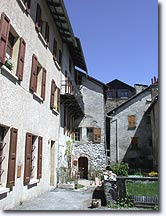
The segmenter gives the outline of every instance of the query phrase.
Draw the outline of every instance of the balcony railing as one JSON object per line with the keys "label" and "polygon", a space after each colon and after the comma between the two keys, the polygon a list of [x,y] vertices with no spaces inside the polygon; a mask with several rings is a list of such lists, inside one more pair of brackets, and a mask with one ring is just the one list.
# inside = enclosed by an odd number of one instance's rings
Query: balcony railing
{"label": "balcony railing", "polygon": [[84,110],[84,105],[81,92],[79,89],[79,88],[75,83],[75,82],[70,81],[66,80],[62,80],[61,89],[61,95],[69,96],[66,98],[70,98],[73,99],[74,97],[79,107],[80,107],[83,113]]}

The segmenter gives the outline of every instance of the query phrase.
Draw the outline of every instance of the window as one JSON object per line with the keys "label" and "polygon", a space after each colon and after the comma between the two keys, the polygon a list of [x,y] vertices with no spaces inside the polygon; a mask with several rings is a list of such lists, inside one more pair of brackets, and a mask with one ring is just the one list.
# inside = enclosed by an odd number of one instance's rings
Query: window
{"label": "window", "polygon": [[53,56],[54,62],[56,60],[57,56],[57,41],[54,37],[53,46]]}
{"label": "window", "polygon": [[40,179],[42,176],[42,152],[43,138],[39,136],[39,137],[30,133],[27,133],[26,135],[25,152],[25,158],[24,175],[24,185],[26,185],[30,183],[30,180],[35,178]]}
{"label": "window", "polygon": [[131,149],[133,150],[137,150],[138,148],[138,137],[131,137]]}
{"label": "window", "polygon": [[[42,12],[41,8],[39,4],[37,4],[36,11],[36,16],[35,27],[38,33],[39,32],[41,34],[40,36],[42,40],[46,46],[47,47],[49,43],[49,26],[48,22],[43,20],[42,17]],[[44,38],[44,42],[43,40]]]}
{"label": "window", "polygon": [[59,61],[58,62],[61,67],[62,61],[62,52],[63,51],[59,50]]}
{"label": "window", "polygon": [[91,141],[95,143],[100,143],[101,141],[101,128],[87,128],[87,135],[88,141]]}
{"label": "window", "polygon": [[34,54],[32,57],[32,67],[31,71],[30,86],[30,90],[34,93],[35,93],[44,100],[45,100],[46,81],[46,72],[45,68],[42,68],[42,67],[38,61],[37,57]]}
{"label": "window", "polygon": [[75,128],[74,132],[75,134],[75,141],[80,141],[80,139],[81,133],[80,135],[81,128]]}
{"label": "window", "polygon": [[27,13],[30,13],[31,0],[19,0],[22,1],[25,6],[25,9]]}
{"label": "window", "polygon": [[10,138],[9,151],[8,162],[5,161],[6,157],[5,158],[5,154],[3,154],[3,151],[5,147],[7,142],[7,138],[6,138],[8,130],[8,127],[2,126],[0,126],[0,184],[5,183],[3,182],[2,181],[2,177],[3,173],[5,173],[4,165],[8,163],[7,178],[7,184],[5,179],[5,181],[7,187],[13,187],[15,184],[15,178],[16,160],[17,142],[17,138],[18,130],[14,128],[11,128],[10,131]]}
{"label": "window", "polygon": [[135,129],[136,127],[136,116],[134,115],[129,115],[128,118],[128,129]]}
{"label": "window", "polygon": [[50,106],[51,108],[59,112],[60,110],[60,89],[58,88],[57,87],[54,80],[52,80],[51,87],[51,91]]}
{"label": "window", "polygon": [[112,91],[108,91],[107,94],[108,98],[111,98],[112,100],[113,96],[113,92]]}
{"label": "window", "polygon": [[128,98],[128,91],[120,91],[120,98],[124,99],[123,98],[125,99]]}
{"label": "window", "polygon": [[0,36],[0,42],[1,40],[0,47],[0,63],[4,64],[3,68],[9,73],[15,75],[21,80],[23,79],[23,75],[24,61],[26,44],[23,38],[19,38],[18,34],[16,32],[12,26],[11,26],[9,18],[4,14],[6,13],[2,13],[1,17]]}

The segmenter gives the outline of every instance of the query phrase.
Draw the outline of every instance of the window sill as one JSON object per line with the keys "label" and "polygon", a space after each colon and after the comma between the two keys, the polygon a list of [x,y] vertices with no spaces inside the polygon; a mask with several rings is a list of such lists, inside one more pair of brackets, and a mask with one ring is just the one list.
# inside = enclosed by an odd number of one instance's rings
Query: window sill
{"label": "window sill", "polygon": [[31,181],[27,184],[30,185],[31,185],[39,183],[39,179],[38,179],[33,178],[29,180]]}
{"label": "window sill", "polygon": [[40,96],[35,92],[34,91],[33,96],[41,102],[43,102],[44,101],[42,97]]}
{"label": "window sill", "polygon": [[52,111],[54,114],[59,115],[59,112],[54,108],[53,107]]}
{"label": "window sill", "polygon": [[[1,70],[2,70],[8,75],[10,75],[10,77],[16,79],[14,80],[19,81],[19,78],[13,73],[12,72],[12,71],[8,69],[4,64],[1,68]],[[2,72],[1,71],[1,73],[2,73]]]}
{"label": "window sill", "polygon": [[54,62],[56,66],[59,71],[61,70],[61,68],[57,60],[55,59],[54,58]]}
{"label": "window sill", "polygon": [[0,186],[0,194],[2,194],[6,193],[10,191],[10,189],[2,186]]}
{"label": "window sill", "polygon": [[40,31],[38,34],[40,40],[41,40],[45,47],[49,46],[48,45],[43,36]]}

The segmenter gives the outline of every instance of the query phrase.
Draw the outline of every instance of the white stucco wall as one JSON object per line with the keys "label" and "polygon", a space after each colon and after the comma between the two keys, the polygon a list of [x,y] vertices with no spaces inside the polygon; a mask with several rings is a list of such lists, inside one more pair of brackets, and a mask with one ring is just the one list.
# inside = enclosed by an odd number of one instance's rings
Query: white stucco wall
{"label": "white stucco wall", "polygon": [[[9,76],[0,69],[0,87],[0,124],[9,127],[14,127],[18,129],[17,153],[16,166],[16,181],[12,191],[7,193],[7,197],[0,200],[0,208],[7,209],[12,207],[20,202],[35,196],[45,191],[49,190],[50,186],[50,140],[55,141],[55,175],[54,184],[56,187],[56,171],[58,152],[58,140],[60,115],[52,112],[50,108],[50,102],[51,80],[54,79],[58,87],[60,87],[61,77],[61,72],[54,63],[50,49],[53,45],[53,39],[55,35],[58,40],[59,47],[61,47],[62,43],[58,34],[49,10],[44,1],[33,1],[30,15],[27,15],[21,8],[18,3],[20,1],[7,0],[9,1],[0,1],[0,15],[3,11],[10,18],[11,24],[19,36],[25,40],[26,44],[25,61],[24,65],[23,80],[19,83],[12,78],[9,80]],[[43,154],[42,177],[36,187],[27,190],[27,186],[23,186],[24,170],[25,142],[26,132],[29,132],[35,135],[43,137]],[[37,57],[39,62],[47,71],[46,80],[46,90],[45,101],[41,103],[34,98],[33,94],[29,92],[29,88],[32,62],[32,56],[34,53]],[[35,29],[35,25],[33,21],[36,11],[36,6],[37,2],[40,2],[43,16],[47,18],[50,28],[50,39],[49,48],[45,47],[40,39]],[[5,170],[2,177],[2,186],[6,187],[9,149],[9,142],[8,142],[3,151],[5,158],[2,165],[4,170]],[[21,164],[21,177],[17,179],[17,166]],[[7,134],[6,139],[9,140],[9,134]]]}

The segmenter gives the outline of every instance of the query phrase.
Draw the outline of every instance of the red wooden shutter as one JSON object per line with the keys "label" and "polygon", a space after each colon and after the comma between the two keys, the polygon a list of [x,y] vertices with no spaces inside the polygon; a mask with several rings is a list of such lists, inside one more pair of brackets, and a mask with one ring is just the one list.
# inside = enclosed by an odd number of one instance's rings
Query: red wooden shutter
{"label": "red wooden shutter", "polygon": [[2,13],[1,15],[0,26],[0,63],[4,64],[5,62],[6,52],[8,40],[9,30],[10,26],[10,22],[9,18],[4,14],[6,13]]}
{"label": "red wooden shutter", "polygon": [[20,38],[20,44],[18,58],[17,70],[16,74],[20,80],[23,80],[23,72],[24,66],[25,52],[26,44],[24,40],[22,39],[24,38]]}
{"label": "red wooden shutter", "polygon": [[31,133],[27,133],[26,136],[25,152],[25,160],[24,175],[24,185],[27,185],[29,183],[31,174],[32,163],[31,159],[32,161],[32,135]]}
{"label": "red wooden shutter", "polygon": [[57,108],[58,113],[60,110],[60,89],[58,87],[58,95]]}
{"label": "red wooden shutter", "polygon": [[44,138],[40,137],[38,139],[38,158],[37,173],[37,179],[40,179],[42,176],[42,151],[43,139]]}
{"label": "red wooden shutter", "polygon": [[47,47],[49,43],[49,27],[48,22],[46,22],[46,26],[45,35],[45,39],[47,43]]}
{"label": "red wooden shutter", "polygon": [[16,158],[17,142],[17,138],[18,130],[14,128],[11,128],[10,141],[9,157],[8,164],[8,172],[7,183],[7,187],[11,187],[15,185],[15,178],[16,162]]}
{"label": "red wooden shutter", "polygon": [[30,12],[31,0],[26,0],[25,5],[27,13],[29,14]]}
{"label": "red wooden shutter", "polygon": [[101,128],[93,128],[94,142],[95,143],[100,143],[101,141]]}
{"label": "red wooden shutter", "polygon": [[45,68],[43,68],[42,81],[42,87],[41,92],[41,96],[43,99],[44,100],[45,100],[45,96],[46,86],[46,72]]}
{"label": "red wooden shutter", "polygon": [[38,61],[36,56],[34,54],[32,57],[32,68],[31,73],[30,86],[30,90],[33,90],[31,91],[36,92],[37,86],[37,67]]}
{"label": "red wooden shutter", "polygon": [[41,24],[41,8],[39,4],[37,4],[36,13],[36,19],[35,26],[38,32],[39,30],[40,32]]}
{"label": "red wooden shutter", "polygon": [[55,38],[54,37],[53,46],[53,56],[54,60],[56,60],[57,52],[57,42]]}
{"label": "red wooden shutter", "polygon": [[53,108],[54,106],[54,97],[56,86],[55,82],[56,81],[52,80],[51,87],[51,94],[50,103],[50,107]]}

